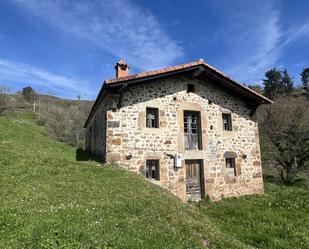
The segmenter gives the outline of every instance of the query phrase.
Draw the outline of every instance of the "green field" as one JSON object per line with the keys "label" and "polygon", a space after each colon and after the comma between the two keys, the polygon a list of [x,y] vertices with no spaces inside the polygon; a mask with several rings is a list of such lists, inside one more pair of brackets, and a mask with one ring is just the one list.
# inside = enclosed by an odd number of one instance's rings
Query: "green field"
{"label": "green field", "polygon": [[238,198],[227,199],[216,203],[212,203],[208,201],[204,201],[197,204],[200,208],[208,217],[211,221],[217,225],[221,231],[241,241],[258,248],[294,248],[296,249],[309,248],[309,191],[301,188],[280,186],[268,183],[265,187],[265,194],[261,196],[250,196]]}
{"label": "green field", "polygon": [[0,190],[1,194],[0,211],[0,248],[309,248],[309,191],[303,189],[287,187],[266,183],[266,194],[262,196],[243,197],[238,199],[230,199],[215,203],[205,200],[199,203],[183,204],[172,194],[146,181],[140,176],[112,166],[101,167],[98,163],[77,161],[75,150],[48,137],[44,131],[44,127],[36,125],[36,118],[31,112],[0,117]]}

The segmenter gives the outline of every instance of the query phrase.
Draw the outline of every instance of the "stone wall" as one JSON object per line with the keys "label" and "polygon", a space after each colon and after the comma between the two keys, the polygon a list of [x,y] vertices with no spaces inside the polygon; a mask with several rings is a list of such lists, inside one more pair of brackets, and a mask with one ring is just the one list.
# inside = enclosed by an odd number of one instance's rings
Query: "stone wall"
{"label": "stone wall", "polygon": [[[92,126],[95,119],[104,124],[104,116],[107,120],[106,139],[106,162],[117,162],[119,165],[137,173],[144,174],[146,159],[158,159],[160,163],[160,181],[153,181],[174,193],[184,201],[186,200],[185,167],[174,169],[173,160],[169,155],[180,154],[183,161],[187,159],[203,159],[204,171],[205,191],[212,199],[217,200],[226,197],[258,193],[263,193],[263,184],[257,121],[249,116],[250,110],[244,101],[217,86],[212,83],[201,80],[182,77],[176,77],[168,79],[160,80],[129,86],[124,93],[121,103],[121,108],[117,109],[119,97],[111,95],[99,108],[90,122]],[[202,150],[184,150],[184,137],[183,116],[184,110],[200,111],[201,120]],[[227,177],[224,155],[225,151],[232,151],[237,154],[236,163],[236,177]],[[146,107],[152,107],[159,108],[159,128],[146,128]],[[222,125],[222,107],[232,111],[233,131],[224,131]],[[195,93],[187,93],[187,83],[195,85]],[[102,149],[105,141],[103,138],[101,142],[97,142],[95,151]],[[102,114],[106,111],[106,115]]]}
{"label": "stone wall", "polygon": [[103,100],[99,106],[90,120],[87,126],[86,131],[85,149],[91,154],[91,158],[98,161],[103,162],[107,161],[106,160],[106,138],[107,112],[109,100],[112,97],[110,96]]}

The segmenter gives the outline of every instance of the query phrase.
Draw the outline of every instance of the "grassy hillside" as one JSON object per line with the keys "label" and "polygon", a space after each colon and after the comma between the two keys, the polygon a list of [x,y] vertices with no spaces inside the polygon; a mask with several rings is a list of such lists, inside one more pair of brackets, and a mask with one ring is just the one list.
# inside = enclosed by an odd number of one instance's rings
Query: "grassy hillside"
{"label": "grassy hillside", "polygon": [[148,182],[139,176],[113,166],[102,167],[93,162],[76,161],[76,154],[74,149],[50,138],[46,135],[42,126],[36,125],[36,117],[31,113],[24,113],[0,117],[0,190],[1,194],[0,209],[0,248],[203,248],[309,248],[309,190],[266,183],[266,195],[241,197],[237,199],[229,199],[214,203],[207,200],[192,204],[183,204],[175,196]]}
{"label": "grassy hillside", "polygon": [[245,244],[219,232],[214,225],[209,222],[207,217],[196,207],[183,204],[173,195],[146,181],[142,177],[114,167],[99,167],[96,163],[88,162],[76,162],[75,157],[75,149],[55,141],[46,136],[42,127],[35,125],[35,117],[29,113],[7,117],[0,117],[0,190],[1,194],[0,211],[0,248],[208,248],[248,248]]}
{"label": "grassy hillside", "polygon": [[289,187],[266,183],[265,186],[265,194],[258,196],[247,196],[236,199],[227,199],[216,203],[212,203],[206,200],[196,204],[207,216],[214,224],[218,225],[222,232],[257,248],[273,248],[301,249],[309,248],[309,190],[295,187]]}

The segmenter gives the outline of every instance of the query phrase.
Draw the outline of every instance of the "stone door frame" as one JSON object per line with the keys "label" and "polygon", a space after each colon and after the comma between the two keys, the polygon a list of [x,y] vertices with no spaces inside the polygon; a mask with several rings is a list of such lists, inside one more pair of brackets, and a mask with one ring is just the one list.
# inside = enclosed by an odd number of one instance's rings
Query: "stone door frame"
{"label": "stone door frame", "polygon": [[[186,159],[184,164],[185,168],[185,172],[187,172],[187,166],[188,164],[194,162],[192,163],[197,163],[199,166],[199,181],[200,195],[199,199],[193,200],[196,201],[203,199],[205,196],[205,189],[204,172],[204,164],[202,159]],[[186,200],[188,201],[187,184],[187,174],[185,178],[186,190]]]}

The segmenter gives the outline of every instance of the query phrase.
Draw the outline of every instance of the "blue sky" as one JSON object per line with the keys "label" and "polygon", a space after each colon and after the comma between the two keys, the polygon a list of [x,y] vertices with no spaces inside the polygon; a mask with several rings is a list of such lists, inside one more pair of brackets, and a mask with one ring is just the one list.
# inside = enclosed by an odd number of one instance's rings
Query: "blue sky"
{"label": "blue sky", "polygon": [[299,74],[304,67],[309,67],[309,0],[292,1],[286,0],[233,0],[194,0],[190,1],[170,0],[143,1],[139,0],[119,0],[115,1],[105,0],[80,1],[70,0],[2,0],[0,4],[0,85],[7,85],[13,92],[30,85],[37,91],[67,98],[75,98],[79,94],[85,99],[95,99],[104,79],[114,78],[114,65],[122,57],[132,66],[130,73],[134,73],[192,61],[201,58],[231,77],[246,84],[261,84],[265,71],[273,67],[286,68],[293,77],[296,83],[300,82]]}

